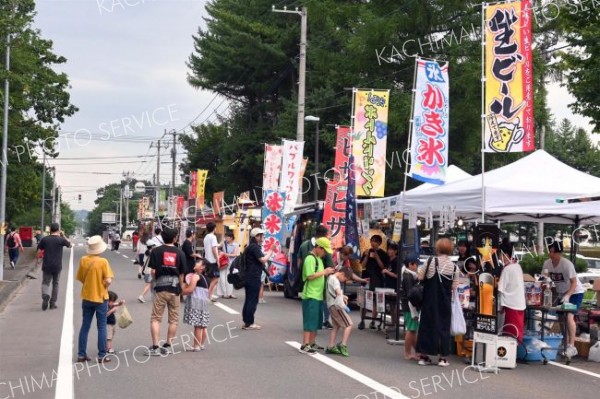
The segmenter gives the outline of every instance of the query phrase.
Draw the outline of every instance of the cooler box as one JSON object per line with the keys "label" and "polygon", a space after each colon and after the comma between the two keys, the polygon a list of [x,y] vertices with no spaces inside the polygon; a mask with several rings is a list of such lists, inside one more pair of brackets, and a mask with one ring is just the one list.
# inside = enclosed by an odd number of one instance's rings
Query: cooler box
{"label": "cooler box", "polygon": [[19,235],[21,239],[23,247],[32,247],[33,243],[33,228],[31,227],[20,227],[19,230]]}
{"label": "cooler box", "polygon": [[[518,343],[516,339],[512,337],[501,336],[497,336],[489,334],[476,333],[474,338],[476,342],[476,362],[479,364],[485,364],[486,367],[509,368],[516,368],[517,352]],[[485,353],[485,357],[483,357],[483,353]]]}
{"label": "cooler box", "polygon": [[[542,350],[543,350],[545,358],[550,361],[556,360],[558,348],[563,339],[562,335],[545,336],[542,344],[540,340],[540,336],[525,335],[523,344],[518,346],[517,353],[517,359],[532,362],[543,361]],[[546,349],[541,349],[544,347],[543,343],[547,344],[550,347]]]}

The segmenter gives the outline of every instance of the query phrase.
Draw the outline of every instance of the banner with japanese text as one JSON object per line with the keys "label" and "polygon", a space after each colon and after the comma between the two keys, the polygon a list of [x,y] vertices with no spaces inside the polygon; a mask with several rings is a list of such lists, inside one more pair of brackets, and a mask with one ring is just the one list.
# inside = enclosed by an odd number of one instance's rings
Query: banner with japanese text
{"label": "banner with japanese text", "polygon": [[337,128],[335,164],[333,169],[334,173],[327,182],[327,187],[322,224],[326,226],[330,232],[330,237],[333,248],[339,248],[344,246],[346,218],[346,198],[348,186],[348,167],[352,146],[349,127],[344,127],[341,126]]}
{"label": "banner with japanese text", "polygon": [[385,188],[386,153],[389,98],[389,90],[362,90],[354,89],[353,140],[352,148],[357,170],[356,177],[356,196],[383,197]]}
{"label": "banner with japanese text", "polygon": [[357,203],[355,194],[356,190],[354,160],[354,156],[350,155],[349,159],[347,196],[346,211],[345,243],[352,247],[354,258],[360,258],[360,243],[358,231]]}
{"label": "banner with japanese text", "polygon": [[279,191],[284,192],[286,196],[284,213],[289,213],[293,210],[298,198],[300,187],[299,181],[303,156],[304,142],[283,139],[283,149],[282,166]]}
{"label": "banner with japanese text", "polygon": [[413,122],[411,142],[411,167],[409,175],[417,180],[434,184],[443,184],[446,179],[446,171],[448,166],[449,102],[449,88],[448,63],[441,66],[435,61],[428,61],[416,58],[417,67],[413,111]]}
{"label": "banner with japanese text", "polygon": [[263,190],[276,190],[279,186],[279,180],[281,172],[283,149],[282,145],[277,145],[265,144],[263,179]]}
{"label": "banner with japanese text", "polygon": [[197,185],[197,172],[195,171],[191,171],[190,173],[189,182],[188,199],[196,199]]}
{"label": "banner with japanese text", "polygon": [[262,210],[262,224],[265,231],[262,247],[264,253],[273,247],[276,254],[279,253],[283,244],[284,236],[284,210],[286,193],[272,190],[265,190],[264,204]]}
{"label": "banner with japanese text", "polygon": [[167,194],[166,190],[163,189],[159,189],[158,198],[159,196],[158,207],[158,215],[159,217],[163,217],[167,214],[168,208],[167,198]]}
{"label": "banner with japanese text", "polygon": [[183,195],[179,195],[177,196],[176,205],[176,218],[180,219],[184,217],[183,212],[184,212],[185,200],[184,196]]}
{"label": "banner with japanese text", "polygon": [[200,210],[204,206],[205,202],[205,185],[207,177],[208,170],[202,170],[198,169],[197,172],[197,179],[196,188],[197,192],[196,197],[196,205]]}
{"label": "banner with japanese text", "polygon": [[532,9],[530,0],[510,2],[484,6],[485,20],[483,29],[485,33],[485,96],[484,151],[499,153],[533,151],[535,147],[535,131],[533,107],[532,18]]}

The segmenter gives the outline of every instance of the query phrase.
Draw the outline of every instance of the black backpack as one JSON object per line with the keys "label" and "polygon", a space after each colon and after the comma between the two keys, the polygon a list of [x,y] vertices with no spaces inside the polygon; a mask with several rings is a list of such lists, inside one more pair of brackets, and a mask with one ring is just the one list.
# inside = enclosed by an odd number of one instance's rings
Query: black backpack
{"label": "black backpack", "polygon": [[7,238],[7,246],[10,248],[14,248],[16,244],[15,238],[14,237],[14,233],[10,233]]}
{"label": "black backpack", "polygon": [[228,283],[232,284],[234,288],[239,290],[245,286],[246,280],[246,250],[243,253],[239,255],[233,260],[228,272],[227,279]]}
{"label": "black backpack", "polygon": [[[423,302],[423,294],[424,288],[422,282],[419,283],[410,288],[409,292],[407,294],[407,298],[410,303],[411,304],[418,309],[421,309]],[[426,275],[432,260],[432,257],[430,257],[427,262],[426,270],[425,271],[425,275]],[[439,266],[437,256],[435,259],[435,265],[437,269]]]}

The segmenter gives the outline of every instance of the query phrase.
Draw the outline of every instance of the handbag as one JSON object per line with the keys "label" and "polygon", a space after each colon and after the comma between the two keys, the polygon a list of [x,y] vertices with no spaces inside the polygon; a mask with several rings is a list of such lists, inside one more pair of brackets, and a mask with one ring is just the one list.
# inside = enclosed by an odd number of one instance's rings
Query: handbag
{"label": "handbag", "polygon": [[218,263],[219,269],[224,269],[228,267],[229,265],[229,258],[225,253],[221,253],[218,259]]}
{"label": "handbag", "polygon": [[457,291],[454,291],[452,302],[451,315],[451,321],[450,334],[453,336],[464,335],[466,332],[466,325],[461,304],[459,300]]}
{"label": "handbag", "polygon": [[133,323],[133,320],[130,313],[125,305],[123,305],[120,313],[118,317],[117,324],[118,322],[119,327],[123,329],[126,328]]}

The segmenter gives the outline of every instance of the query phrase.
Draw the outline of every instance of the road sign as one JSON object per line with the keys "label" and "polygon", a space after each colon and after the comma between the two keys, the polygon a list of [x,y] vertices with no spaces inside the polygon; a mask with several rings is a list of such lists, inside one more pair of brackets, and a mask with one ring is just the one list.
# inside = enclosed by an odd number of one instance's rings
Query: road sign
{"label": "road sign", "polygon": [[107,212],[103,212],[105,213],[102,213],[102,223],[107,224],[116,224],[116,213]]}

